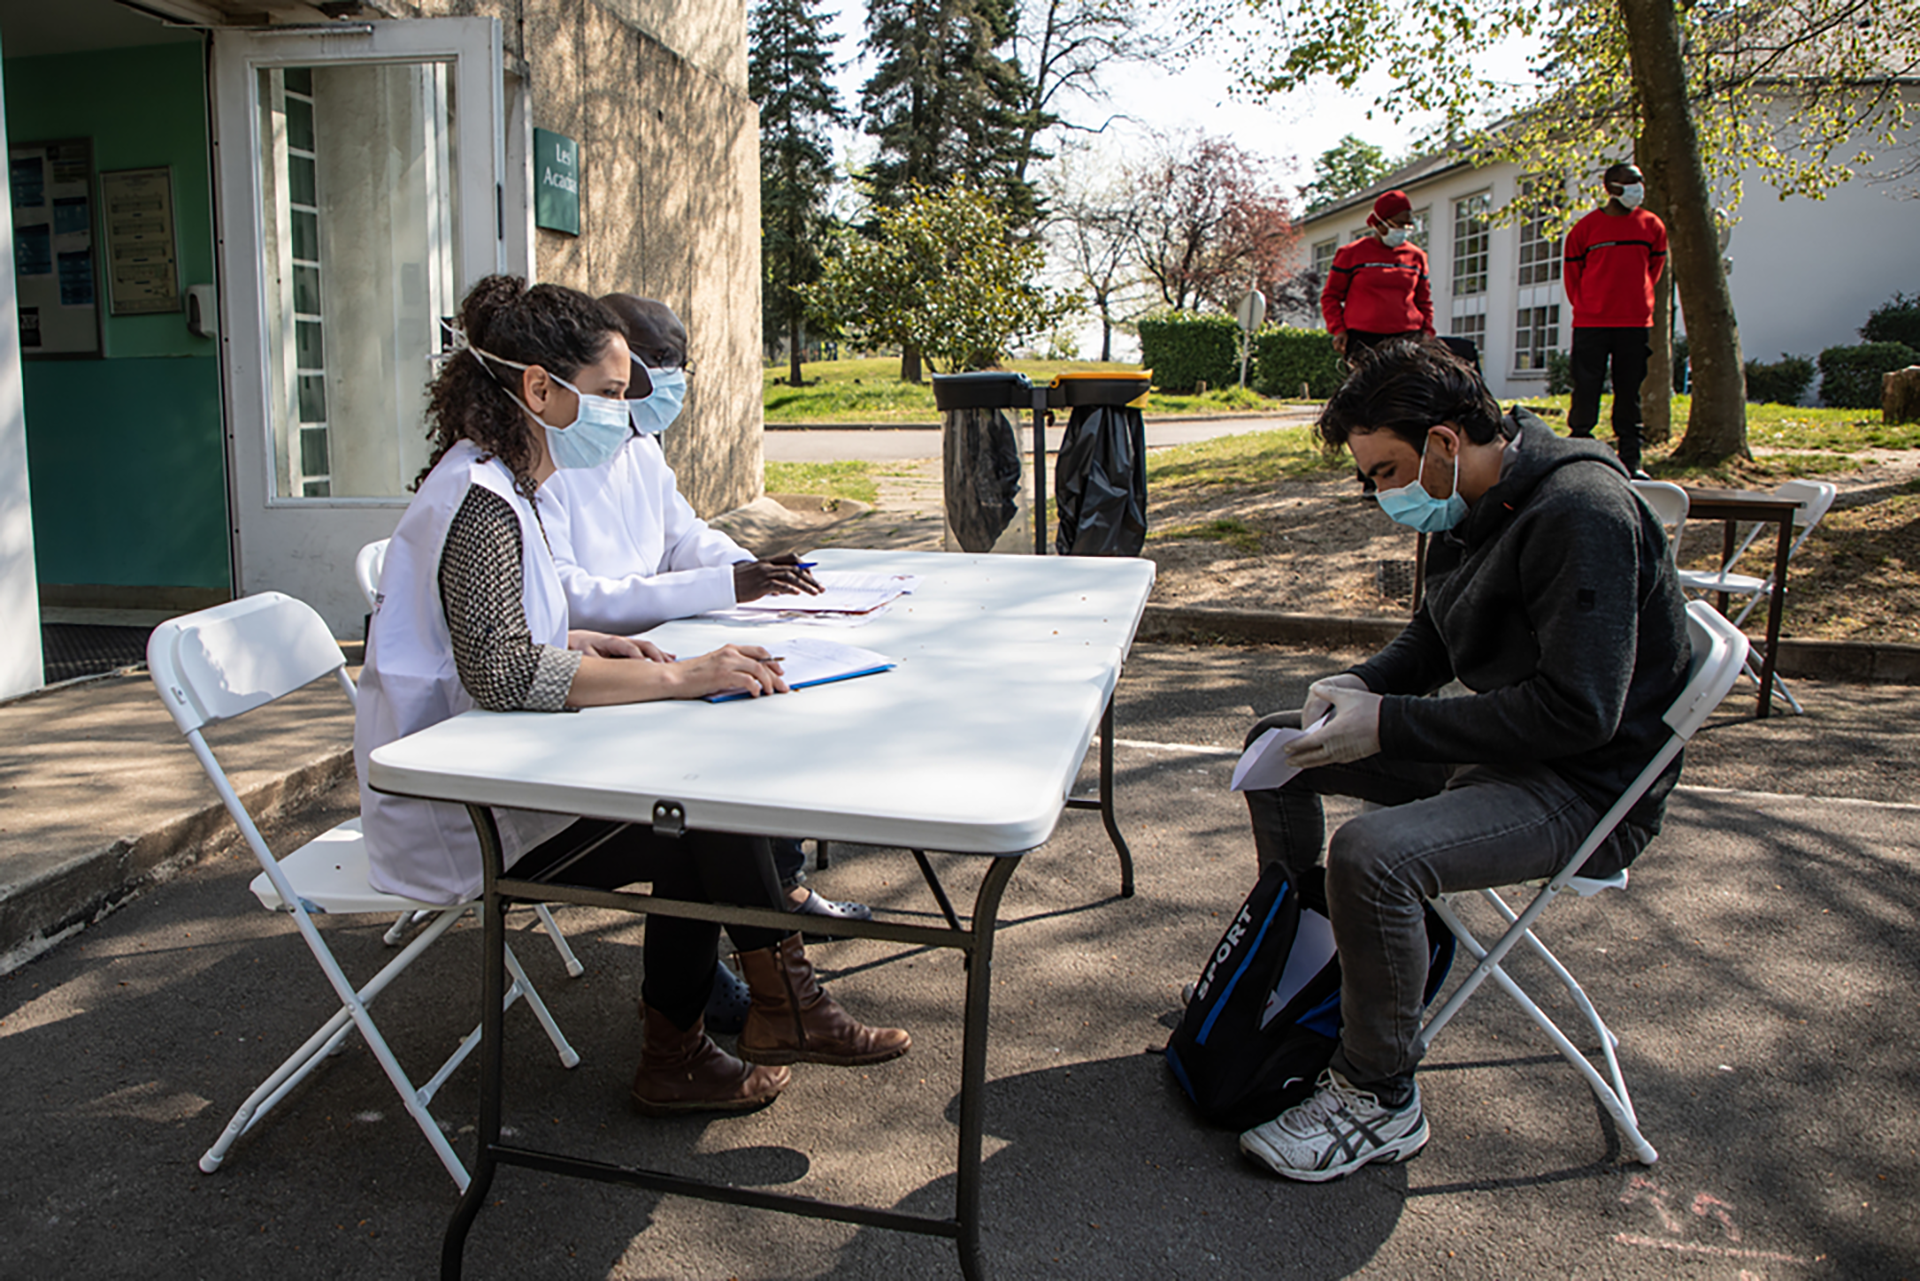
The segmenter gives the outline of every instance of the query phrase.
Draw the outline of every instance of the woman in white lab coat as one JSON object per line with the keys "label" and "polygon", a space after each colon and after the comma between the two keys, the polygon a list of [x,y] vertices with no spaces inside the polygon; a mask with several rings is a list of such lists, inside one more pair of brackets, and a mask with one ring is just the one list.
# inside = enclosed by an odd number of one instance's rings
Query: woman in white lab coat
{"label": "woman in white lab coat", "polygon": [[[616,318],[602,304],[574,290],[496,275],[478,282],[463,304],[455,350],[433,381],[429,408],[435,451],[389,546],[367,648],[354,746],[375,887],[428,902],[457,902],[476,896],[482,879],[479,844],[462,807],[381,795],[366,786],[366,758],[379,746],[475,707],[546,711],[746,690],[756,695],[785,692],[778,665],[758,647],[730,646],[677,663],[643,642],[568,628],[567,605],[541,527],[540,486],[560,468],[597,466],[628,436],[624,392],[633,367]],[[645,935],[641,1059],[631,1094],[642,1111],[745,1110],[767,1104],[787,1083],[790,1062],[875,1063],[904,1054],[911,1043],[903,1029],[865,1028],[820,991],[797,933],[733,928],[754,1003],[734,1058],[707,1039],[700,1014],[713,984],[717,925],[650,913]],[[781,900],[764,839],[701,833],[671,842],[635,825],[566,870],[568,882],[614,886],[646,880],[664,897],[776,907]],[[505,861],[529,877],[608,824],[519,811],[496,811]]]}

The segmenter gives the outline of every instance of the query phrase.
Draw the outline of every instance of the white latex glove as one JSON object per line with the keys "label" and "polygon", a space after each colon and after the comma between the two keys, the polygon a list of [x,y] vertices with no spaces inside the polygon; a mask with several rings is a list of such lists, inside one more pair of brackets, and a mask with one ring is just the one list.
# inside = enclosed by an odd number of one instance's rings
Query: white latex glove
{"label": "white latex glove", "polygon": [[1308,702],[1310,706],[1316,694],[1333,708],[1330,721],[1286,745],[1285,754],[1288,763],[1302,769],[1354,761],[1379,753],[1379,719],[1381,696],[1364,688],[1356,689],[1325,680],[1310,687]]}
{"label": "white latex glove", "polygon": [[1300,711],[1300,726],[1302,730],[1311,730],[1317,721],[1331,709],[1332,701],[1322,692],[1328,688],[1340,688],[1364,691],[1368,689],[1364,681],[1355,674],[1343,673],[1316,682],[1309,686],[1305,700]]}

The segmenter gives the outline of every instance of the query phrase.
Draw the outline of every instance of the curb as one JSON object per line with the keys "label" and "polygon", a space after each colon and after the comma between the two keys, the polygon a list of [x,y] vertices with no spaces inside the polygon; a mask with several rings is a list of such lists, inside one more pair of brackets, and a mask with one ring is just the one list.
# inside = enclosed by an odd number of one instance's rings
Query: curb
{"label": "curb", "polygon": [[[118,838],[108,845],[77,856],[31,881],[0,885],[0,976],[9,973],[153,886],[238,842],[239,834],[224,806],[217,802],[135,836]],[[295,813],[317,795],[354,774],[353,756],[350,748],[315,760],[260,784],[240,797],[248,811],[261,827]]]}
{"label": "curb", "polygon": [[[1197,644],[1240,643],[1305,645],[1340,651],[1378,649],[1401,631],[1405,623],[1396,618],[1305,615],[1275,611],[1148,605],[1137,633],[1140,640]],[[1776,661],[1781,675],[1790,678],[1822,679],[1854,683],[1920,684],[1920,645],[1846,641],[1804,640],[1781,637]]]}

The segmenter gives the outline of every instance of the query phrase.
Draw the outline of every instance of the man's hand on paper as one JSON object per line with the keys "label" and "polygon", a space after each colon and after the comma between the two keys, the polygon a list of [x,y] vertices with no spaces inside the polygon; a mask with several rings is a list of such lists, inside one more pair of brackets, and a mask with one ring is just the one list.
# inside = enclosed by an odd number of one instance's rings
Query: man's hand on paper
{"label": "man's hand on paper", "polygon": [[1351,762],[1379,752],[1379,714],[1382,697],[1366,689],[1336,683],[1340,678],[1314,683],[1309,692],[1307,707],[1312,708],[1316,696],[1332,709],[1332,718],[1285,746],[1287,762],[1301,769]]}
{"label": "man's hand on paper", "polygon": [[824,590],[793,553],[758,561],[736,563],[733,568],[734,586],[736,603],[744,603],[769,595],[796,594],[818,595]]}
{"label": "man's hand on paper", "polygon": [[581,653],[601,657],[623,659],[637,658],[657,662],[672,662],[674,657],[649,641],[575,628],[568,633],[568,648]]}
{"label": "man's hand on paper", "polygon": [[1305,700],[1300,711],[1300,725],[1303,730],[1312,730],[1323,716],[1332,709],[1332,701],[1322,692],[1328,688],[1342,688],[1365,691],[1369,688],[1362,679],[1352,673],[1343,673],[1316,681],[1309,686]]}

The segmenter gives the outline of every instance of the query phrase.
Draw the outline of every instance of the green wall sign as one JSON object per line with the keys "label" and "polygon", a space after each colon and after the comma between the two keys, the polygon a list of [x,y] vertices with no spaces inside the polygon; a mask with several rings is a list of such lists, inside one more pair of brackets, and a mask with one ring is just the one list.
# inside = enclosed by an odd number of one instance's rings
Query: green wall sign
{"label": "green wall sign", "polygon": [[579,155],[577,141],[562,134],[534,128],[535,222],[537,227],[578,235],[580,230],[579,173]]}

